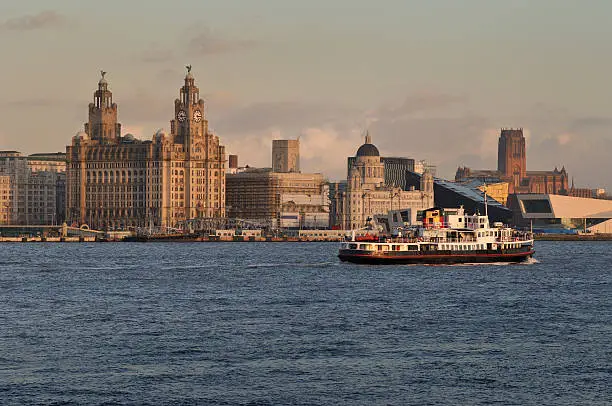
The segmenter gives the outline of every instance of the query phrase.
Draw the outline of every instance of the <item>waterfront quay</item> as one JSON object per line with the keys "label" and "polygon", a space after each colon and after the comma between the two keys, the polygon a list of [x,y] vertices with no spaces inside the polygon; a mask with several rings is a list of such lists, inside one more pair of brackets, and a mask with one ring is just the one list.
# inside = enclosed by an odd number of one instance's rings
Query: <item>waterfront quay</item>
{"label": "waterfront quay", "polygon": [[338,242],[342,241],[342,237],[291,237],[287,236],[281,237],[246,237],[241,236],[227,237],[205,236],[195,236],[185,235],[178,237],[173,236],[152,238],[120,238],[116,237],[112,238],[96,237],[91,236],[85,237],[49,237],[35,236],[13,237],[0,237],[0,243],[42,243],[46,242],[53,243],[104,242]]}
{"label": "waterfront quay", "polygon": [[[340,242],[344,240],[344,233],[327,233],[323,232],[317,233],[311,232],[291,235],[275,236],[251,235],[232,235],[228,233],[224,235],[197,235],[185,234],[152,236],[148,237],[143,236],[139,237],[129,233],[70,236],[49,236],[33,235],[11,236],[0,236],[0,243],[17,243],[21,242],[34,243],[47,242],[51,243],[106,242]],[[612,241],[612,233],[607,234],[539,234],[533,236],[536,241],[556,241],[560,242],[579,241]]]}

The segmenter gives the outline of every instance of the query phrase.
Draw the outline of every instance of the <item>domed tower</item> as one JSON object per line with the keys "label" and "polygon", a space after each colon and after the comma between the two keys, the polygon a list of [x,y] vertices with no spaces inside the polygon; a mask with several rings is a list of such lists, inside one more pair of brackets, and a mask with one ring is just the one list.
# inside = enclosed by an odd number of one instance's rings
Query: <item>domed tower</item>
{"label": "domed tower", "polygon": [[175,117],[171,122],[171,132],[176,143],[184,144],[186,152],[190,151],[195,143],[202,139],[208,132],[208,122],[204,116],[205,108],[205,103],[199,96],[199,89],[195,84],[195,80],[191,70],[191,65],[188,65],[184,83],[180,90],[180,98],[175,100]]}
{"label": "domed tower", "polygon": [[371,137],[367,132],[365,138],[365,143],[358,148],[353,167],[358,169],[364,186],[369,185],[372,187],[381,186],[384,182],[384,164],[381,159],[378,148],[372,144]]}
{"label": "domed tower", "polygon": [[94,102],[89,104],[89,121],[84,126],[84,130],[92,140],[97,141],[101,144],[114,144],[118,142],[121,132],[121,126],[117,121],[117,106],[112,99],[112,93],[108,88],[108,83],[105,78],[106,72],[101,70],[101,78],[98,84],[98,88],[94,93]]}

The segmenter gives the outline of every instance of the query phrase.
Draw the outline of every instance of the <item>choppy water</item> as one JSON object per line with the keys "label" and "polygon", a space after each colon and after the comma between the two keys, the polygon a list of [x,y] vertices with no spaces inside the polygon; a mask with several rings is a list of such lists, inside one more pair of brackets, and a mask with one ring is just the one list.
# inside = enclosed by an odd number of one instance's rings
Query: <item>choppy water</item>
{"label": "choppy water", "polygon": [[235,405],[474,404],[611,404],[612,360],[612,243],[539,243],[535,263],[519,265],[429,266],[369,266],[340,263],[336,258],[336,245],[327,243],[23,244],[0,244],[0,404],[214,404]]}

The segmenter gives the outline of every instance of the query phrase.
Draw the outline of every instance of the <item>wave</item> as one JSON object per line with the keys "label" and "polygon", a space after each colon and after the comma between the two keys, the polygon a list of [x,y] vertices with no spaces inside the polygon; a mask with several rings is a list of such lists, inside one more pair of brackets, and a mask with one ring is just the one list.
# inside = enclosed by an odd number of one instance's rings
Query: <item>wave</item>
{"label": "wave", "polygon": [[314,268],[334,266],[338,265],[338,263],[329,261],[327,262],[319,262],[307,263],[295,262],[273,263],[269,263],[251,264],[244,266],[248,269],[267,268],[273,268],[289,266],[294,267],[296,266],[308,268]]}

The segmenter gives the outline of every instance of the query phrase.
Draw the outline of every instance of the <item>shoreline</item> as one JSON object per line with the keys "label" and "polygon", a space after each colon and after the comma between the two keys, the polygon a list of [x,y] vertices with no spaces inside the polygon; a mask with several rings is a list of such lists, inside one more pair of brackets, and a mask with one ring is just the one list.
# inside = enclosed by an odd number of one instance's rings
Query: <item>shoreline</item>
{"label": "shoreline", "polygon": [[[257,237],[243,238],[237,237],[231,238],[225,237],[217,238],[199,237],[173,238],[164,238],[144,240],[139,240],[131,239],[127,241],[116,239],[103,239],[87,236],[89,237],[0,237],[0,243],[64,243],[121,242],[155,243],[164,242],[333,242],[337,243],[343,240],[335,238],[320,238],[277,237]],[[559,242],[570,241],[612,241],[612,234],[590,234],[584,235],[580,234],[542,234],[533,236],[535,241],[555,241]]]}

